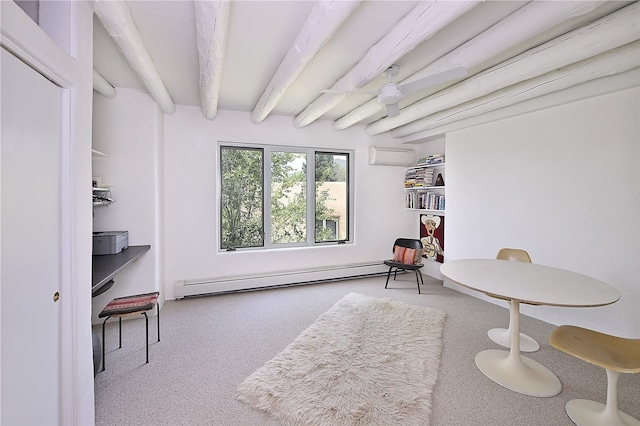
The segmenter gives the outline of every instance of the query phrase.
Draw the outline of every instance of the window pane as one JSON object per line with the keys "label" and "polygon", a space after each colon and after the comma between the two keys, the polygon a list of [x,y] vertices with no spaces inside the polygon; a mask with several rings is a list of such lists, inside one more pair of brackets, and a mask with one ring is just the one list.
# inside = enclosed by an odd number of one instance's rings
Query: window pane
{"label": "window pane", "polygon": [[264,246],[263,235],[263,151],[259,149],[253,149],[229,147],[221,147],[220,171],[221,175],[221,248],[226,249],[230,248]]}
{"label": "window pane", "polygon": [[315,187],[316,191],[315,232],[315,242],[346,240],[348,235],[347,223],[348,219],[348,153],[316,153],[315,160]]}
{"label": "window pane", "polygon": [[306,154],[300,153],[274,151],[271,156],[271,243],[275,244],[294,243],[306,243],[306,207],[307,203],[306,176]]}

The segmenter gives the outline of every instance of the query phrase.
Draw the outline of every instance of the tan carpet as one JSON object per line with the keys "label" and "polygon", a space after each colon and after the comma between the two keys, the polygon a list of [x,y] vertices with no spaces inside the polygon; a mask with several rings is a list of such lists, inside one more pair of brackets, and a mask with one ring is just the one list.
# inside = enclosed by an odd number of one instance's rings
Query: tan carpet
{"label": "tan carpet", "polygon": [[386,299],[377,299],[350,292],[303,332],[280,353],[248,377],[238,388],[238,398],[256,408],[264,410],[288,425],[429,425],[432,391],[437,379],[442,349],[442,333],[446,314],[440,310]]}

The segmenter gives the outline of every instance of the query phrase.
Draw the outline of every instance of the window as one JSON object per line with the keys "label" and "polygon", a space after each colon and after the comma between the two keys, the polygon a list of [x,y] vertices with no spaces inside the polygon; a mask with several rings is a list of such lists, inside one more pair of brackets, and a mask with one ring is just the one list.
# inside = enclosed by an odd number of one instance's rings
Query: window
{"label": "window", "polygon": [[347,151],[327,151],[308,148],[250,145],[225,143],[220,145],[220,197],[219,201],[220,223],[220,249],[225,250],[258,247],[269,248],[347,242],[351,240],[352,190],[351,174],[353,154]]}
{"label": "window", "polygon": [[315,152],[315,226],[315,242],[332,241],[342,241],[347,239],[347,220],[349,212],[348,193],[348,168],[349,153]]}
{"label": "window", "polygon": [[249,247],[263,246],[263,236],[264,223],[263,214],[263,150],[255,149],[222,147],[220,153],[221,189],[222,201],[220,205],[221,231],[222,248]]}
{"label": "window", "polygon": [[306,223],[307,215],[306,153],[275,151],[271,153],[271,193],[270,197],[271,209],[270,237],[271,244],[304,243],[307,239]]}

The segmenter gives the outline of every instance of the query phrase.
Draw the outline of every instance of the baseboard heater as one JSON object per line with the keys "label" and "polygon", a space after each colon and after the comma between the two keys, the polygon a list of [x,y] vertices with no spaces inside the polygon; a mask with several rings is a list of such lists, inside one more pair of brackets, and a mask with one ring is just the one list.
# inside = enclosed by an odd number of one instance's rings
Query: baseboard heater
{"label": "baseboard heater", "polygon": [[289,270],[258,274],[224,276],[207,279],[187,280],[176,281],[175,294],[176,299],[192,296],[196,296],[271,288],[331,281],[353,278],[386,274],[389,268],[380,261],[375,262],[369,262],[319,267],[307,269]]}

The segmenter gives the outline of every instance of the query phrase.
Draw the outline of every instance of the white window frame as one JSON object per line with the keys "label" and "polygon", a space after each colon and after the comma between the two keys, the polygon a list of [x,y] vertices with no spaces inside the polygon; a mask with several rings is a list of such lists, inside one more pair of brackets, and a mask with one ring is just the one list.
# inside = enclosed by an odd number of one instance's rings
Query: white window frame
{"label": "white window frame", "polygon": [[[353,244],[355,223],[354,205],[355,191],[355,151],[342,149],[278,145],[273,145],[219,141],[217,148],[217,165],[216,182],[217,192],[216,213],[217,247],[219,252],[230,252],[254,250],[268,250],[292,248],[298,247],[303,248],[343,244]],[[263,155],[263,246],[255,247],[237,247],[232,250],[222,247],[222,234],[220,218],[222,197],[221,168],[221,147],[262,149]],[[282,152],[305,153],[307,157],[307,210],[306,241],[295,243],[281,243],[275,244],[271,243],[271,152]],[[345,240],[322,242],[315,242],[315,153],[323,153],[348,154],[347,175],[347,236]],[[313,193],[313,197],[308,196]]]}

